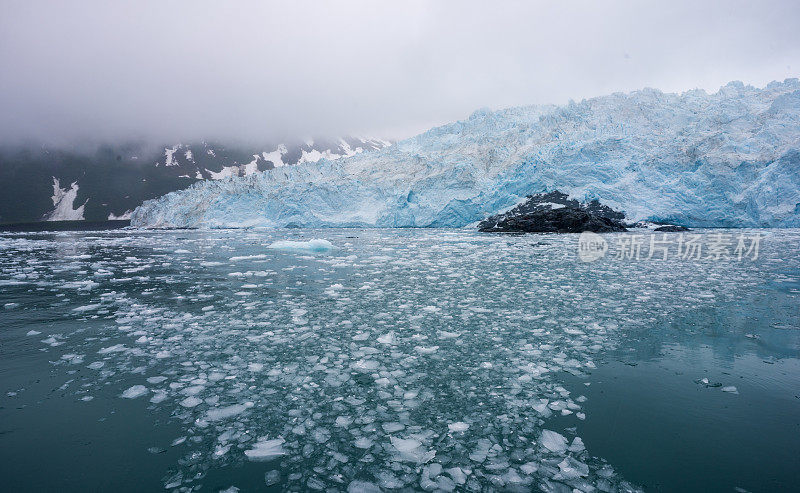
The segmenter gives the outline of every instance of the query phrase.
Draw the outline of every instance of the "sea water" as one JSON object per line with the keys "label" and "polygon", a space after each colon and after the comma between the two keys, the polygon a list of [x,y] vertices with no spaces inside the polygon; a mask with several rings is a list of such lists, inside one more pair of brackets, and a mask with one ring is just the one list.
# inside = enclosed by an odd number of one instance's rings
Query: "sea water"
{"label": "sea water", "polygon": [[[705,252],[688,255],[678,234],[658,235],[659,245],[670,245],[669,255],[648,255],[649,233],[640,235],[641,252],[629,232],[602,236],[610,248],[591,262],[580,261],[578,235],[494,235],[465,230],[327,230],[87,231],[0,233],[0,487],[4,490],[228,491],[279,490],[311,491],[452,490],[486,491],[787,490],[800,485],[800,230],[696,231]],[[758,251],[735,250],[741,234],[759,238]],[[719,237],[729,241],[720,255]]]}

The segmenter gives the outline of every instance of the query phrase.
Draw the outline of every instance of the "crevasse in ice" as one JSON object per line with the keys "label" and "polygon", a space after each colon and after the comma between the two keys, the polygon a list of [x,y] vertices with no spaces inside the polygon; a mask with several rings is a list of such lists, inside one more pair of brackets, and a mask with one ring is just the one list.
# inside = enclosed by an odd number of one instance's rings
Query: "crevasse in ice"
{"label": "crevasse in ice", "polygon": [[623,209],[630,220],[659,220],[690,226],[773,227],[800,227],[800,80],[789,79],[757,88],[733,81],[712,95],[699,89],[675,95],[647,89],[627,94],[618,93],[560,106],[526,106],[496,111],[478,110],[466,120],[435,128],[380,151],[337,160],[281,168],[249,176],[201,183],[144,203],[133,213],[133,226],[174,227],[308,226],[453,227],[465,226],[512,206],[527,194],[558,189],[580,199],[596,198],[616,209]]}

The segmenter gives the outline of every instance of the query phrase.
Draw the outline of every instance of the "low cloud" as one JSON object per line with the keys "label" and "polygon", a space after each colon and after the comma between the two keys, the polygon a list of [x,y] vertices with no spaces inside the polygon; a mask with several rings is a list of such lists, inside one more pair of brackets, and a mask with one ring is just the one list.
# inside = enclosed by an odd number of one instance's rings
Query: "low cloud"
{"label": "low cloud", "polygon": [[800,55],[800,5],[795,2],[670,2],[659,5],[642,2],[577,2],[561,3],[501,2],[114,2],[6,1],[0,8],[0,144],[31,140],[55,143],[141,139],[164,141],[215,139],[259,141],[314,135],[367,134],[396,138],[408,136],[431,126],[464,117],[477,108],[566,101],[649,86],[672,92],[700,87],[712,91],[733,78],[757,85],[798,75]]}

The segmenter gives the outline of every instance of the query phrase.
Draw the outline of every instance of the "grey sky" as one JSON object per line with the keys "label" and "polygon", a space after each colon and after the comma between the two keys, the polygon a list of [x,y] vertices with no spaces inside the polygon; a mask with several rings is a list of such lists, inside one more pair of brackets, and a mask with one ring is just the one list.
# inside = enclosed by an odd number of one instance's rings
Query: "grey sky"
{"label": "grey sky", "polygon": [[465,117],[476,108],[566,101],[649,86],[672,92],[700,87],[710,91],[735,78],[758,86],[800,74],[800,3],[792,1],[546,2],[300,2],[110,1],[53,2],[1,0],[0,5],[0,143],[34,138],[49,142],[141,138],[169,141],[200,139],[236,139],[262,141],[291,136],[360,133],[394,138],[408,136],[433,125]]}

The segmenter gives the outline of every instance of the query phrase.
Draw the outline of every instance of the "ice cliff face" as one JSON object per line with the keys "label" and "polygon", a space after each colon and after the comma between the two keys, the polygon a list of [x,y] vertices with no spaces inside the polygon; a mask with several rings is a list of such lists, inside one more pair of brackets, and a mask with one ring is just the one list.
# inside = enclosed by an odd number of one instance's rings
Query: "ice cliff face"
{"label": "ice cliff face", "polygon": [[479,110],[465,120],[436,128],[382,150],[332,161],[323,159],[314,164],[283,167],[248,176],[201,183],[144,203],[133,213],[132,225],[154,227],[307,226],[463,227],[514,205],[525,195],[559,189],[582,201],[597,198],[603,203],[626,212],[628,220],[661,220],[687,226],[800,227],[800,81],[792,79],[760,89],[733,82],[711,95],[699,90],[673,95],[650,89],[627,94],[615,94],[560,106],[521,107],[498,111]]}

